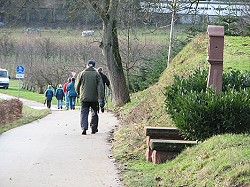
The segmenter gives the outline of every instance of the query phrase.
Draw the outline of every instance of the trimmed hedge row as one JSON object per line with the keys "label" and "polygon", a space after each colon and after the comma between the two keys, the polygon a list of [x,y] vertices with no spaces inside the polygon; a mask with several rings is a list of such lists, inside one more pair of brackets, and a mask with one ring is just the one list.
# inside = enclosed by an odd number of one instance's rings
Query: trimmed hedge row
{"label": "trimmed hedge row", "polygon": [[222,92],[217,96],[214,90],[206,88],[207,71],[203,70],[203,71],[198,70],[186,79],[176,76],[174,79],[174,84],[166,88],[166,98],[165,102],[167,111],[170,115],[175,123],[177,128],[179,128],[182,133],[186,138],[190,138],[196,140],[204,140],[216,134],[231,133],[250,133],[250,72],[232,71],[223,74],[223,87]]}

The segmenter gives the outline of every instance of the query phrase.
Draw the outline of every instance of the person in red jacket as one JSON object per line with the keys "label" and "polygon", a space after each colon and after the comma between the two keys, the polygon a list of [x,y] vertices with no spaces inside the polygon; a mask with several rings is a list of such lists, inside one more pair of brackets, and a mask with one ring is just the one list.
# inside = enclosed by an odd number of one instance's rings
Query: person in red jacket
{"label": "person in red jacket", "polygon": [[65,103],[66,101],[65,105],[67,110],[69,109],[69,100],[68,93],[67,89],[66,89],[69,83],[71,83],[71,78],[68,78],[67,81],[63,86],[63,91],[65,95]]}

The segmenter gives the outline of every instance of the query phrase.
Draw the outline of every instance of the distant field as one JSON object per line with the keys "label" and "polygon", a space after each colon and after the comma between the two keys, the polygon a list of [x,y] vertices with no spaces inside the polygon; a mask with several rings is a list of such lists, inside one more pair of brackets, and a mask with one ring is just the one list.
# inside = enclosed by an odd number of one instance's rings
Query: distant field
{"label": "distant field", "polygon": [[[41,31],[40,32],[39,34],[27,34],[27,28],[22,27],[24,28],[1,28],[0,31],[0,39],[2,35],[7,35],[16,39],[20,39],[21,40],[28,37],[29,38],[52,38],[59,41],[63,42],[63,40],[77,40],[81,39],[83,40],[87,39],[87,40],[91,39],[98,40],[102,35],[102,30],[94,30],[95,32],[93,36],[87,37],[82,36],[82,31],[84,30],[74,29],[57,29],[37,28]],[[129,34],[131,38],[135,39],[136,38],[140,41],[146,41],[153,42],[151,41],[157,42],[155,41],[162,42],[168,42],[167,40],[169,37],[169,32],[170,28],[169,26],[165,28],[151,29],[144,28],[146,29],[135,29],[130,30]],[[176,26],[175,31],[174,33],[175,37],[180,37],[182,38],[187,36],[188,35],[184,32],[185,28],[182,26]],[[123,38],[128,36],[128,30],[118,30],[118,32],[120,39],[126,39],[128,38]]]}

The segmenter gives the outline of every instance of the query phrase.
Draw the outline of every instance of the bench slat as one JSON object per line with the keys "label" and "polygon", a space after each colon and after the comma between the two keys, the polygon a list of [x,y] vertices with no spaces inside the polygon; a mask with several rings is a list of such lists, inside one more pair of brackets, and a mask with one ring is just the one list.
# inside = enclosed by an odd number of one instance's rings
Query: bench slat
{"label": "bench slat", "polygon": [[146,126],[145,129],[146,136],[150,136],[151,139],[158,139],[156,138],[161,139],[161,138],[164,139],[171,139],[180,140],[184,140],[184,139],[181,135],[179,130],[177,128],[171,127],[152,127]]}
{"label": "bench slat", "polygon": [[187,147],[192,146],[197,144],[197,142],[196,141],[178,140],[167,140],[155,139],[151,139],[150,142],[150,149],[153,150],[161,151],[172,152],[180,152]]}

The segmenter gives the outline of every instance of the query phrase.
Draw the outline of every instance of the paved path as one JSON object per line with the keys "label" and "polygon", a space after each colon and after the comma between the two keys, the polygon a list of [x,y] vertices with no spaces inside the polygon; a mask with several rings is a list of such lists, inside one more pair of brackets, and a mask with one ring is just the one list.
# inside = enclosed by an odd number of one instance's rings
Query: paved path
{"label": "paved path", "polygon": [[[112,113],[107,112],[99,114],[100,120],[99,132],[95,134],[91,134],[89,129],[86,136],[81,135],[81,131],[79,123],[80,110],[73,111],[59,110],[55,108],[49,116],[31,123],[11,130],[0,135],[0,187],[122,187],[115,164],[111,158],[110,145],[107,140],[109,135],[109,131],[113,129],[114,125],[118,125],[118,120],[114,117]],[[37,104],[32,102],[35,109],[43,106],[43,104]],[[24,104],[28,104],[30,101],[24,101]],[[1,99],[6,95],[0,94]]]}

